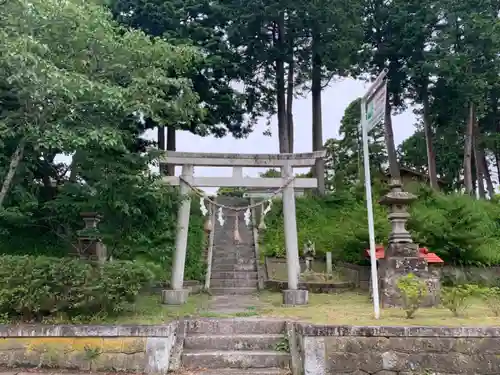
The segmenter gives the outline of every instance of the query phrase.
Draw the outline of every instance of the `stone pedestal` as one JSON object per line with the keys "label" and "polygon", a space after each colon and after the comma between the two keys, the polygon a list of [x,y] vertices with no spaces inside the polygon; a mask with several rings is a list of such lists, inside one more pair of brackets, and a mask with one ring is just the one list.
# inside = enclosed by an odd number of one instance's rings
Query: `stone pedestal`
{"label": "stone pedestal", "polygon": [[287,290],[282,290],[283,296],[283,304],[287,306],[307,305],[308,303],[308,291],[306,290],[295,289],[291,290]]}
{"label": "stone pedestal", "polygon": [[177,290],[163,290],[162,293],[162,302],[163,304],[174,305],[181,305],[187,302],[187,301],[189,294],[189,289],[179,289]]}
{"label": "stone pedestal", "polygon": [[399,181],[391,181],[391,191],[383,197],[380,203],[389,206],[389,219],[391,223],[391,231],[384,259],[380,261],[380,279],[381,291],[380,298],[383,307],[390,307],[401,306],[400,294],[397,285],[399,278],[410,273],[425,281],[428,286],[428,295],[423,304],[426,306],[435,306],[439,301],[439,278],[434,277],[432,272],[429,271],[428,263],[424,258],[420,257],[419,250],[419,246],[413,242],[410,234],[406,229],[406,223],[409,217],[408,208],[409,204],[418,197],[410,193],[403,191]]}

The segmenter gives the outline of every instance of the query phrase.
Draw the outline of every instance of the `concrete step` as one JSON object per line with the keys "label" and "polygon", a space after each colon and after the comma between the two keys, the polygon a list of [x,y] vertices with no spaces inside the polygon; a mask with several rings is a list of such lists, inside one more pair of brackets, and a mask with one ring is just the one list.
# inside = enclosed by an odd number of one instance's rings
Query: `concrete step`
{"label": "concrete step", "polygon": [[190,335],[194,334],[217,335],[266,334],[283,334],[285,327],[285,321],[276,319],[244,318],[233,318],[231,319],[195,319],[186,321],[186,334]]}
{"label": "concrete step", "polygon": [[195,351],[185,350],[182,354],[182,367],[189,369],[196,369],[201,368],[205,369],[234,368],[240,369],[257,368],[289,368],[290,362],[290,355],[284,352],[270,351]]}
{"label": "concrete step", "polygon": [[249,263],[254,264],[256,263],[255,258],[256,257],[246,256],[239,256],[235,257],[231,256],[218,256],[213,258],[212,263],[213,264],[245,264]]}
{"label": "concrete step", "polygon": [[255,271],[212,271],[211,276],[212,279],[232,279],[253,280],[257,280],[258,278],[258,273]]}
{"label": "concrete step", "polygon": [[217,272],[222,271],[255,271],[256,269],[256,265],[254,264],[212,264],[212,270]]}
{"label": "concrete step", "polygon": [[225,287],[234,288],[239,288],[244,287],[242,288],[247,288],[251,287],[256,288],[258,287],[258,281],[256,278],[252,280],[250,279],[216,279],[212,278],[210,282],[210,286],[213,288],[221,288],[219,287],[227,288]]}
{"label": "concrete step", "polygon": [[285,369],[275,368],[263,368],[261,369],[215,369],[198,372],[198,375],[287,375],[291,374],[289,370]]}
{"label": "concrete step", "polygon": [[232,335],[187,335],[184,344],[184,349],[191,350],[205,350],[209,349],[214,350],[228,350],[232,351],[241,350],[255,350],[260,351],[271,350],[275,350],[277,345],[281,343],[285,337],[281,334],[254,334]]}
{"label": "concrete step", "polygon": [[210,293],[213,295],[245,295],[252,294],[258,292],[258,288],[256,287],[210,287]]}

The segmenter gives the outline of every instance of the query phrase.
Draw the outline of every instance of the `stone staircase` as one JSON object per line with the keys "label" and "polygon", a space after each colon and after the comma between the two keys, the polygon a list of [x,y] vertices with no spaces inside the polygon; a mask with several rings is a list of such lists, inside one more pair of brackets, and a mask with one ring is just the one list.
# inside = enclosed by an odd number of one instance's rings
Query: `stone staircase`
{"label": "stone staircase", "polygon": [[[258,283],[257,262],[254,249],[252,228],[246,225],[244,219],[244,212],[236,212],[224,210],[225,225],[221,227],[217,219],[214,224],[214,240],[211,273],[210,290],[211,294],[216,295],[227,295],[250,294],[257,292]],[[248,199],[221,196],[217,198],[217,202],[228,206],[243,207],[247,206],[249,203]],[[242,241],[238,245],[234,240],[234,226],[236,215],[238,215],[240,236]]]}
{"label": "stone staircase", "polygon": [[205,375],[220,375],[224,374],[239,375],[282,375],[289,374],[290,360],[285,333],[285,322],[276,320],[246,319],[206,319],[186,321],[186,335],[184,341],[184,349],[182,355],[182,367],[187,370],[198,370],[196,374]]}

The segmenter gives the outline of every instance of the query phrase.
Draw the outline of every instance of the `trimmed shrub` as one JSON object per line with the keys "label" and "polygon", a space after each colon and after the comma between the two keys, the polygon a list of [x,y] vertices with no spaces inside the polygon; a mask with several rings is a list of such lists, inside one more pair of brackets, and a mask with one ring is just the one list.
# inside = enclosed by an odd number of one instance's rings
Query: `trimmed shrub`
{"label": "trimmed shrub", "polygon": [[134,302],[140,290],[152,280],[152,274],[147,268],[134,262],[120,261],[108,262],[99,267],[95,267],[88,263],[74,258],[59,258],[24,256],[0,256],[0,313],[9,319],[25,321],[39,321],[48,316],[61,316],[70,320],[74,318],[91,317],[97,315],[114,315],[123,310],[126,305]]}

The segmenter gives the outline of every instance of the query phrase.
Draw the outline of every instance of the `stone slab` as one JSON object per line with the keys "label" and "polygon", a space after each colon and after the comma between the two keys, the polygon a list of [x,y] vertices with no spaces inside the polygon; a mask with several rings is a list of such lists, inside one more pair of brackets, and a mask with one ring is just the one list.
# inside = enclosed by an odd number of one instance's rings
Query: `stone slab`
{"label": "stone slab", "polygon": [[190,290],[188,289],[182,289],[178,290],[163,290],[162,293],[162,302],[163,304],[172,305],[181,305],[187,302]]}
{"label": "stone slab", "polygon": [[255,368],[289,368],[290,355],[284,352],[268,351],[197,351],[193,352],[189,351],[184,351],[182,355],[182,361],[184,368],[192,369],[205,368],[236,368],[240,369]]}
{"label": "stone slab", "polygon": [[211,287],[210,289],[210,293],[214,295],[250,295],[255,293],[259,291],[258,290],[257,286],[253,287]]}
{"label": "stone slab", "polygon": [[253,271],[213,271],[211,277],[212,275],[212,280],[217,278],[222,279],[240,279],[257,280],[258,275],[257,272]]}
{"label": "stone slab", "polygon": [[306,290],[302,290],[298,289],[300,290],[283,290],[283,304],[287,306],[291,306],[306,305],[308,304],[308,291]]}
{"label": "stone slab", "polygon": [[234,318],[230,319],[206,319],[186,320],[186,334],[208,334],[212,335],[221,334],[227,335],[240,334],[283,334],[285,327],[285,321],[276,319],[241,318]]}
{"label": "stone slab", "polygon": [[199,373],[196,375],[289,375],[290,373],[287,369],[273,368],[264,368],[262,369],[216,369],[197,372]]}
{"label": "stone slab", "polygon": [[241,335],[190,335],[185,338],[184,348],[188,350],[204,350],[208,349],[225,350],[274,350],[278,344],[284,340],[284,336],[281,334],[245,334]]}
{"label": "stone slab", "polygon": [[252,279],[215,279],[213,277],[210,283],[210,286],[214,288],[220,288],[218,287],[227,288],[227,287],[232,288],[237,287],[237,288],[241,287],[246,288],[257,288],[258,286],[258,280],[256,279],[250,280]]}

